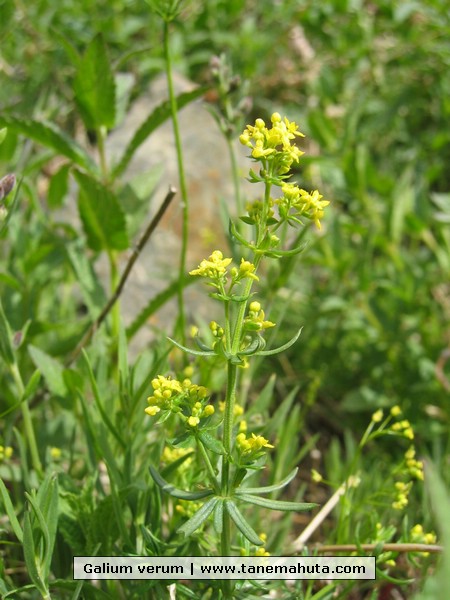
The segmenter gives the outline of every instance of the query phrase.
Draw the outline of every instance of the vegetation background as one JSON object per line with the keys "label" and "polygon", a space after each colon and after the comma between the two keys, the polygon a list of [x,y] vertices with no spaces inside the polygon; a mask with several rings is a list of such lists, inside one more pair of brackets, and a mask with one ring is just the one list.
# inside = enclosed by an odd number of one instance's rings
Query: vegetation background
{"label": "vegetation background", "polygon": [[[308,250],[297,260],[285,260],[269,269],[260,290],[282,341],[304,323],[299,342],[269,363],[255,362],[240,384],[250,421],[276,444],[265,475],[269,484],[299,465],[299,477],[286,493],[293,499],[324,503],[351,474],[359,477],[359,487],[350,490],[307,543],[327,545],[425,541],[426,532],[436,531],[440,542],[449,544],[444,509],[449,510],[450,430],[448,351],[450,343],[450,15],[445,0],[388,1],[186,0],[170,29],[171,68],[199,87],[178,97],[179,108],[201,98],[216,115],[227,136],[237,138],[244,125],[277,111],[296,121],[306,136],[298,176],[306,189],[319,189],[332,203],[321,230],[307,230]],[[214,538],[208,534],[180,542],[174,532],[182,517],[152,483],[147,465],[158,462],[166,440],[142,418],[152,378],[180,361],[165,338],[177,329],[176,319],[157,328],[152,320],[178,289],[177,264],[166,285],[125,327],[118,303],[75,361],[74,350],[117,286],[122,262],[162,198],[153,193],[158,179],[154,172],[130,181],[124,175],[133,154],[150,134],[157,141],[160,126],[171,117],[168,103],[152,112],[117,163],[108,165],[104,148],[110,132],[119,126],[135,100],[146,94],[154,78],[167,70],[161,17],[143,0],[0,1],[0,129],[8,128],[0,148],[0,177],[14,171],[20,184],[5,200],[0,242],[1,260],[0,473],[1,481],[0,593],[6,598],[170,598],[210,598],[222,592],[201,583],[191,586],[177,582],[171,592],[162,582],[106,582],[102,587],[70,581],[72,555],[143,553],[195,555],[214,551]],[[275,598],[448,598],[448,555],[440,572],[434,555],[382,551],[381,545],[377,583],[280,583]],[[425,484],[415,480],[404,508],[396,511],[397,483],[406,480],[404,458],[410,441],[392,432],[359,446],[374,413],[397,405],[413,430],[416,458],[425,462]],[[284,554],[312,518],[307,513],[274,521],[265,547],[273,554]],[[211,72],[211,58],[224,54],[238,78],[228,97],[234,108],[232,120]],[[153,340],[137,357],[127,358],[127,344],[150,323]],[[204,382],[220,396],[224,381],[221,369],[198,365]],[[59,210],[76,206],[81,219],[72,223],[59,219]],[[237,587],[236,597],[265,597],[266,589]],[[205,323],[187,306],[183,336],[192,322],[205,330]],[[109,264],[109,283],[97,278],[99,259]],[[179,468],[179,487],[195,484],[195,477]],[[255,528],[265,518],[263,509],[254,515]],[[311,467],[323,476],[321,483],[311,477]]]}

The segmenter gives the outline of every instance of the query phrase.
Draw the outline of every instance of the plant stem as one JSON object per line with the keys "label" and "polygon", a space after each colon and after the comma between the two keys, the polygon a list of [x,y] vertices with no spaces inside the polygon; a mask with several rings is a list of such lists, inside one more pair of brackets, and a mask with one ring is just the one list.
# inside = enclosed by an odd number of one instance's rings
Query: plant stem
{"label": "plant stem", "polygon": [[[33,467],[39,476],[43,475],[42,465],[39,456],[33,425],[30,409],[27,401],[21,403],[21,410],[25,429],[26,437],[28,441]],[[11,366],[11,372],[16,384],[19,393],[19,397],[23,398],[25,390],[21,375],[18,368],[17,363],[14,362]]]}
{"label": "plant stem", "polygon": [[172,70],[172,66],[170,54],[169,41],[170,36],[169,23],[165,20],[163,39],[169,97],[171,109],[171,116],[175,140],[180,188],[182,213],[182,238],[179,269],[178,310],[178,328],[183,345],[185,342],[185,315],[183,293],[183,284],[184,274],[186,270],[186,260],[189,229],[189,206],[185,174],[180,132],[178,118],[178,109],[173,86]]}
{"label": "plant stem", "polygon": [[[110,287],[111,293],[114,293],[115,289],[117,289],[119,282],[119,277],[117,255],[113,250],[109,250],[108,255],[110,266]],[[119,335],[120,323],[120,301],[118,298],[111,309],[112,323],[112,339],[117,340]]]}

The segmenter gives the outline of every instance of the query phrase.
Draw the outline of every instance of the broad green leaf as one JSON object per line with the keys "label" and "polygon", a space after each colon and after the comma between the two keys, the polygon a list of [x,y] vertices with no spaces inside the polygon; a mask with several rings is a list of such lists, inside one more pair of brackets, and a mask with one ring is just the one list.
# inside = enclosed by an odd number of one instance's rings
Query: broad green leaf
{"label": "broad green leaf", "polygon": [[6,126],[17,133],[19,133],[36,142],[44,146],[52,149],[68,158],[76,164],[91,172],[96,172],[97,168],[91,157],[72,139],[54,124],[47,121],[36,121],[18,118],[11,116],[0,115],[0,126]]}
{"label": "broad green leaf", "polygon": [[53,175],[50,181],[47,197],[48,207],[55,208],[61,207],[68,190],[68,179],[70,167],[70,164],[65,164]]}
{"label": "broad green leaf", "polygon": [[274,510],[283,511],[294,511],[298,512],[310,510],[318,506],[316,503],[306,503],[282,501],[265,498],[238,491],[235,492],[237,497],[241,500],[245,502]]}
{"label": "broad green leaf", "polygon": [[219,501],[220,498],[214,497],[206,501],[200,509],[185,523],[179,528],[178,528],[177,532],[183,534],[187,537],[191,535],[207,520],[212,512]]}
{"label": "broad green leaf", "polygon": [[6,137],[7,133],[7,128],[3,128],[1,129],[0,130],[0,144],[2,144]]}
{"label": "broad green leaf", "polygon": [[[171,106],[168,100],[158,106],[138,129],[135,133],[132,139],[125,150],[123,156],[113,170],[113,177],[114,179],[121,175],[126,169],[133,156],[136,151],[155,130],[171,116]],[[179,110],[194,100],[200,97],[206,92],[207,88],[201,87],[193,91],[184,93],[176,97],[177,106]]]}
{"label": "broad green leaf", "polygon": [[298,471],[298,468],[295,468],[287,477],[278,483],[273,485],[261,487],[244,488],[236,490],[236,493],[255,494],[260,494],[271,493],[281,489],[290,483],[295,477]]}
{"label": "broad green leaf", "polygon": [[17,519],[14,508],[7,489],[2,480],[0,478],[0,495],[2,499],[5,510],[12,528],[18,540],[22,543],[23,539],[23,532],[21,527]]}
{"label": "broad green leaf", "polygon": [[125,216],[114,194],[93,177],[75,170],[74,175],[80,187],[79,202],[79,211],[90,248],[97,251],[106,250],[126,250],[129,245]]}
{"label": "broad green leaf", "polygon": [[223,445],[221,441],[210,434],[204,430],[200,430],[198,434],[198,438],[204,445],[207,448],[213,453],[221,455],[225,454],[225,450]]}
{"label": "broad green leaf", "polygon": [[28,348],[29,353],[35,365],[43,375],[50,390],[55,396],[66,396],[67,390],[63,376],[64,367],[56,360],[40,349],[30,344]]}
{"label": "broad green leaf", "polygon": [[179,489],[174,486],[161,477],[157,470],[150,464],[149,470],[152,477],[157,485],[164,491],[173,497],[180,499],[189,500],[198,500],[212,495],[213,491],[209,489],[203,490],[196,492],[190,492]]}
{"label": "broad green leaf", "polygon": [[89,45],[84,55],[78,63],[78,67],[73,86],[77,104],[86,127],[93,130],[103,127],[110,129],[115,125],[115,108],[116,104],[115,91],[115,82],[103,37],[99,33]]}
{"label": "broad green leaf", "polygon": [[224,500],[225,508],[233,521],[244,536],[253,544],[259,546],[263,545],[263,541],[261,539],[250,525],[246,520],[238,509],[236,505],[233,501],[229,500]]}
{"label": "broad green leaf", "polygon": [[10,326],[3,309],[3,307],[0,298],[0,354],[6,364],[11,365],[14,363],[14,356],[12,344],[12,335]]}

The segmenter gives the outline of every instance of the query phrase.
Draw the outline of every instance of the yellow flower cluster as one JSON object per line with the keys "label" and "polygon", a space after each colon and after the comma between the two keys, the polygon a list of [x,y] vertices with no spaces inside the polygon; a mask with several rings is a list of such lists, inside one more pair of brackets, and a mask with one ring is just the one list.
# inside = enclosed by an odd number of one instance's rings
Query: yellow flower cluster
{"label": "yellow flower cluster", "polygon": [[323,196],[316,190],[310,193],[294,184],[290,183],[283,183],[282,188],[283,195],[275,201],[279,208],[280,216],[287,220],[294,220],[298,221],[302,216],[314,221],[317,227],[321,228],[320,220],[324,214],[324,209],[330,202],[325,200],[321,200]]}
{"label": "yellow flower cluster", "polygon": [[395,483],[396,495],[395,501],[392,503],[392,507],[396,510],[403,510],[408,504],[408,496],[412,486],[412,482],[407,483],[399,481]]}
{"label": "yellow flower cluster", "polygon": [[304,137],[304,134],[300,132],[295,122],[291,122],[285,117],[283,121],[280,114],[276,112],[271,115],[272,128],[267,128],[265,122],[260,118],[256,120],[254,126],[248,125],[239,138],[240,142],[244,145],[252,149],[251,155],[255,160],[264,159],[271,159],[278,155],[283,154],[286,162],[286,173],[293,161],[298,163],[300,156],[304,153],[295,146],[290,143],[297,137]]}
{"label": "yellow flower cluster", "polygon": [[437,540],[436,535],[434,532],[425,533],[421,524],[416,524],[411,530],[411,541],[414,543],[435,544]]}
{"label": "yellow flower cluster", "polygon": [[265,314],[261,307],[260,303],[256,301],[250,302],[248,315],[244,321],[244,325],[247,330],[254,331],[261,331],[275,326],[275,323],[265,320]]}
{"label": "yellow flower cluster", "polygon": [[405,454],[406,465],[411,476],[412,477],[419,480],[424,480],[423,467],[423,462],[415,459],[415,450],[412,445]]}
{"label": "yellow flower cluster", "polygon": [[393,424],[391,427],[391,431],[398,433],[411,440],[415,439],[414,438],[414,433],[410,423],[408,420],[403,420]]}
{"label": "yellow flower cluster", "polygon": [[159,374],[157,378],[153,379],[151,383],[154,391],[153,395],[147,398],[149,405],[145,410],[148,415],[153,416],[162,410],[171,410],[173,406],[173,399],[183,393],[183,388],[178,380],[174,380],[169,377],[165,377]]}
{"label": "yellow flower cluster", "polygon": [[189,272],[190,275],[196,275],[213,279],[223,279],[226,275],[226,269],[233,259],[229,258],[224,258],[222,252],[216,249],[207,259],[202,260],[198,268]]}
{"label": "yellow flower cluster", "polygon": [[154,416],[162,410],[183,414],[187,424],[191,427],[196,427],[199,423],[201,418],[211,416],[214,412],[214,407],[204,403],[208,396],[208,391],[204,386],[200,386],[192,383],[190,379],[186,379],[181,382],[180,381],[160,375],[151,381],[154,393],[147,399],[149,404],[145,411],[149,416]]}
{"label": "yellow flower cluster", "polygon": [[254,264],[250,262],[245,260],[242,257],[239,268],[235,267],[232,268],[231,273],[234,281],[236,282],[246,278],[252,279],[259,282],[259,277],[255,273],[256,268]]}
{"label": "yellow flower cluster", "polygon": [[252,433],[250,438],[246,437],[245,433],[239,433],[236,438],[237,447],[242,454],[256,454],[260,452],[265,448],[275,448],[263,436],[257,435]]}
{"label": "yellow flower cluster", "polygon": [[13,448],[9,446],[3,447],[5,446],[0,445],[0,461],[11,458],[11,457],[13,453]]}

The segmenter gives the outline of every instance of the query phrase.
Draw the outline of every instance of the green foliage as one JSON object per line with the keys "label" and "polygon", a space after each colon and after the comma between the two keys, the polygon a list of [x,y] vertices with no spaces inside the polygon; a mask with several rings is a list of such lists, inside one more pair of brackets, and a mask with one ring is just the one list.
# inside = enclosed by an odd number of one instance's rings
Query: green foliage
{"label": "green foliage", "polygon": [[[72,581],[71,560],[74,555],[205,555],[217,553],[217,540],[230,523],[237,533],[230,551],[252,555],[262,548],[261,523],[271,521],[265,546],[273,554],[290,554],[311,518],[306,509],[319,513],[335,490],[346,488],[336,507],[308,539],[304,553],[313,554],[316,544],[376,544],[378,582],[274,582],[272,587],[279,598],[383,597],[385,581],[404,596],[425,600],[448,598],[448,462],[449,458],[448,347],[450,247],[449,160],[450,26],[447,4],[441,0],[396,3],[378,2],[161,1],[75,0],[20,2],[0,0],[0,179],[13,172],[18,180],[9,191],[0,183],[0,510],[4,515],[0,540],[0,596],[7,598],[172,598],[168,587],[157,581],[100,582],[95,585]],[[203,97],[211,85],[210,63],[219,88],[206,97],[234,156],[237,220],[228,227],[231,210],[223,201],[224,228],[235,263],[242,248],[268,258],[257,285],[268,317],[279,325],[277,335],[257,333],[265,317],[247,321],[245,345],[231,349],[201,320],[194,344],[183,340],[174,323],[167,322],[137,358],[129,353],[126,342],[138,336],[154,316],[196,279],[168,274],[165,288],[151,296],[141,312],[124,321],[119,298],[101,323],[97,321],[117,288],[120,268],[145,224],[160,171],[149,171],[131,182],[126,174],[136,151],[171,117],[173,106],[166,100],[147,114],[116,161],[110,165],[104,148],[110,131],[121,125],[131,102],[145,92],[152,77],[164,68],[162,16],[169,23],[172,66],[200,85],[176,97],[178,111]],[[237,184],[240,164],[232,145],[244,124],[276,110],[294,119],[307,134],[303,157],[291,180],[301,179],[306,194],[317,184],[330,204],[320,235],[311,228],[296,235],[291,226],[299,216],[291,212],[284,231],[277,210],[267,223],[277,229],[281,243],[249,241],[245,234],[258,223],[258,213],[244,214],[247,200]],[[188,368],[211,392],[216,413],[197,434],[180,432],[170,414],[156,424],[142,414],[155,376],[172,371],[182,381]],[[240,369],[235,388],[245,414],[239,417],[258,436],[266,435],[276,448],[254,462],[233,458],[230,495],[217,493],[227,449],[217,435],[223,426],[224,364],[244,366],[251,357],[249,369]],[[385,551],[383,544],[412,543],[417,524],[446,547],[439,567],[432,553]],[[222,581],[175,583],[177,598],[218,598],[227,593]],[[415,436],[413,442],[387,424],[382,435],[372,415],[399,405]],[[419,479],[408,490],[408,505],[398,511],[399,483],[409,485],[407,460],[426,463],[424,488]],[[269,592],[256,582],[242,581],[234,586],[234,598],[261,598]],[[236,290],[213,289],[234,311],[254,298]],[[109,282],[97,276],[101,259],[109,261]],[[78,218],[63,223],[59,211],[74,208]],[[190,364],[184,363],[178,349],[191,348]],[[202,451],[211,456],[212,472],[202,463]],[[249,179],[259,183],[265,178],[254,168]],[[406,457],[412,443],[416,458]],[[201,230],[202,214],[194,217]]]}

